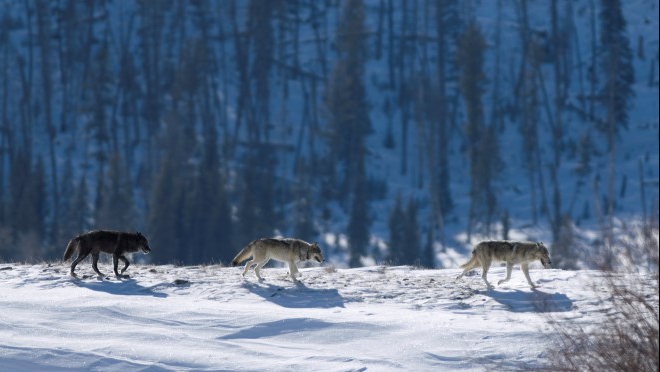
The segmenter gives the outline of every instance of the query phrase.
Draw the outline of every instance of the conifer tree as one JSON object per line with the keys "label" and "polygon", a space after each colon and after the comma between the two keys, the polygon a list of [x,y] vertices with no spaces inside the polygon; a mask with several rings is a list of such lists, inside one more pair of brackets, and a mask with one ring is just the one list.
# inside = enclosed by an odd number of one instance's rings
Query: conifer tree
{"label": "conifer tree", "polygon": [[470,203],[468,219],[468,239],[474,226],[481,226],[486,234],[488,233],[497,205],[493,182],[502,166],[501,158],[499,156],[497,133],[492,125],[487,127],[484,121],[482,98],[487,81],[483,68],[484,56],[486,43],[478,24],[473,22],[466,29],[461,38],[457,55],[459,65],[461,69],[459,82],[459,86],[465,102],[466,117],[465,132],[468,157],[470,164]]}
{"label": "conifer tree", "polygon": [[186,260],[188,247],[184,245],[185,241],[183,225],[184,193],[189,185],[190,176],[184,164],[188,157],[186,151],[190,148],[189,139],[185,134],[179,123],[176,119],[171,118],[167,123],[166,132],[162,141],[165,149],[161,161],[159,170],[154,179],[149,197],[149,202],[147,218],[147,228],[151,247],[157,247],[150,256],[155,262],[162,263],[182,262]]}
{"label": "conifer tree", "polygon": [[[600,56],[602,68],[604,75],[604,83],[601,91],[602,103],[606,112],[606,119],[598,128],[607,135],[608,172],[606,214],[608,218],[608,235],[612,235],[615,198],[615,180],[616,176],[615,157],[616,149],[615,142],[620,129],[628,129],[628,109],[633,96],[634,71],[632,64],[632,52],[626,32],[626,22],[622,13],[620,0],[602,0],[600,16],[601,25],[600,34]],[[606,241],[611,244],[612,236],[607,236]]]}
{"label": "conifer tree", "polygon": [[136,217],[132,192],[133,189],[129,174],[119,152],[110,156],[107,172],[99,174],[98,186],[97,205],[95,224],[98,228],[123,230],[136,231],[135,221]]}
{"label": "conifer tree", "polygon": [[314,223],[313,202],[313,196],[310,183],[309,171],[307,166],[302,166],[303,169],[301,173],[301,179],[299,179],[299,184],[293,189],[295,201],[295,218],[294,235],[304,240],[310,241],[313,240],[317,233]]}
{"label": "conifer tree", "polygon": [[360,0],[349,0],[344,5],[336,38],[338,58],[328,85],[326,96],[326,104],[328,109],[329,145],[329,163],[333,165],[337,173],[331,176],[339,199],[348,202],[357,188],[352,183],[359,179],[367,180],[358,174],[365,166],[359,162],[364,162],[364,142],[366,137],[371,131],[371,126],[364,79],[364,66],[366,61],[365,32],[364,20],[365,16],[364,3]]}
{"label": "conifer tree", "polygon": [[66,223],[65,227],[68,232],[67,236],[70,238],[84,232],[88,231],[91,227],[92,214],[89,203],[89,192],[85,174],[83,174],[76,185],[74,193],[70,201],[71,203],[69,209],[69,218],[65,221]]}
{"label": "conifer tree", "polygon": [[389,238],[388,244],[389,248],[389,254],[387,258],[390,264],[397,265],[402,263],[404,259],[405,241],[406,230],[405,221],[405,216],[402,205],[401,199],[401,195],[398,194],[388,220]]}
{"label": "conifer tree", "polygon": [[[358,179],[354,184],[355,189],[352,194],[353,196],[347,230],[349,245],[349,267],[358,267],[362,265],[361,258],[366,255],[370,237],[369,226],[371,222],[369,215],[367,185],[365,179]],[[358,178],[364,177],[364,172],[362,169],[358,174]],[[363,165],[363,160],[358,163]]]}
{"label": "conifer tree", "polygon": [[410,199],[406,208],[404,222],[405,239],[404,240],[405,245],[404,254],[404,264],[409,265],[419,265],[421,254],[421,247],[417,217],[417,204],[414,199]]}
{"label": "conifer tree", "polygon": [[420,259],[420,265],[425,268],[434,269],[435,267],[435,257],[434,240],[432,239],[433,235],[430,228],[426,235],[426,239]]}
{"label": "conifer tree", "polygon": [[204,151],[203,157],[198,169],[191,178],[191,186],[185,195],[184,226],[184,234],[188,248],[185,262],[191,263],[228,262],[233,258],[234,251],[233,242],[233,228],[230,213],[230,209],[224,183],[220,173],[216,133],[212,123],[205,124]]}

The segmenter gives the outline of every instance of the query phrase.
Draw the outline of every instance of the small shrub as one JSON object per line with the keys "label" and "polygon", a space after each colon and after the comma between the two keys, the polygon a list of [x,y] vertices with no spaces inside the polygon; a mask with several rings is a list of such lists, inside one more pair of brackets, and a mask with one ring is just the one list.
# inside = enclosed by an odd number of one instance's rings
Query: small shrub
{"label": "small shrub", "polygon": [[584,326],[572,321],[562,321],[551,318],[551,323],[557,332],[556,349],[550,351],[549,358],[552,371],[592,371],[596,372],[611,371],[659,371],[659,332],[658,287],[657,274],[654,284],[654,295],[650,294],[650,290],[623,277],[612,274],[607,277],[608,286],[604,300],[613,305],[605,314],[606,322]]}

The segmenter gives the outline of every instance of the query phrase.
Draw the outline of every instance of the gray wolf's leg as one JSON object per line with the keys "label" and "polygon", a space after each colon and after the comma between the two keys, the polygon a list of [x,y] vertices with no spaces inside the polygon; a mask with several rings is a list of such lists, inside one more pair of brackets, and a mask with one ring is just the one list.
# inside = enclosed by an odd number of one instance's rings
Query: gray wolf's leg
{"label": "gray wolf's leg", "polygon": [[294,261],[289,261],[288,264],[289,272],[290,276],[295,283],[297,280],[296,276],[300,273],[299,272],[296,265]]}
{"label": "gray wolf's leg", "polygon": [[251,260],[247,262],[243,271],[242,276],[245,276],[247,272],[251,267],[254,263],[254,259]]}
{"label": "gray wolf's leg", "polygon": [[529,274],[528,267],[528,263],[523,263],[521,266],[521,270],[522,270],[528,282],[532,288],[536,288],[536,286],[532,281]]}
{"label": "gray wolf's leg", "polygon": [[509,262],[507,262],[507,268],[506,266],[507,271],[506,278],[499,281],[498,280],[498,285],[499,285],[510,280],[512,270],[513,266],[513,263]]}
{"label": "gray wolf's leg", "polygon": [[264,280],[261,276],[260,274],[260,270],[268,261],[268,259],[257,264],[254,270],[255,273],[259,281],[263,281]]}
{"label": "gray wolf's leg", "polygon": [[96,273],[100,276],[104,276],[104,274],[100,272],[97,266],[99,258],[100,253],[92,253],[92,267]]}
{"label": "gray wolf's leg", "polygon": [[492,285],[488,282],[487,278],[487,274],[491,264],[491,262],[492,261],[488,260],[482,265],[482,278],[486,284],[488,288],[492,288]]}
{"label": "gray wolf's leg", "polygon": [[473,269],[479,266],[480,265],[479,260],[475,254],[473,253],[469,261],[465,264],[460,267],[464,267],[464,271],[456,278],[456,280],[460,279],[466,274]]}

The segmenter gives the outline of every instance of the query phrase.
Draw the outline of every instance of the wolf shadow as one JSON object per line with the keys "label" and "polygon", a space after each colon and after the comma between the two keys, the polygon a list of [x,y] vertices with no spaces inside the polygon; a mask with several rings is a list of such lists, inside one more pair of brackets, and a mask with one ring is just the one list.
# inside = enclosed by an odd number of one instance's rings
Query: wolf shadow
{"label": "wolf shadow", "polygon": [[566,294],[558,293],[550,293],[535,289],[528,291],[519,290],[505,291],[490,289],[482,293],[491,298],[499,303],[508,307],[511,312],[535,312],[540,313],[563,312],[570,311],[573,307],[573,302]]}
{"label": "wolf shadow", "polygon": [[153,288],[162,287],[162,284],[150,287],[139,285],[135,279],[129,278],[131,279],[122,279],[121,281],[107,280],[89,282],[81,280],[75,280],[74,283],[79,287],[86,288],[94,291],[103,292],[114,295],[131,296],[151,296],[161,298],[167,297],[167,294],[153,290],[155,289]]}
{"label": "wolf shadow", "polygon": [[286,308],[330,308],[339,307],[344,308],[345,301],[339,293],[337,289],[317,289],[308,287],[300,281],[290,287],[279,286],[266,283],[256,283],[245,281],[242,286],[251,292],[273,303]]}

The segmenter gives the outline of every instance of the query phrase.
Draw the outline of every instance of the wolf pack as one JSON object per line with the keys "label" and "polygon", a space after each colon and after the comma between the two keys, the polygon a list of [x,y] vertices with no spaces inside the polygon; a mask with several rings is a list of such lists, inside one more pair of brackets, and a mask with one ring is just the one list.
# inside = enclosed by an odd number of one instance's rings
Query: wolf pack
{"label": "wolf pack", "polygon": [[[98,268],[98,262],[101,252],[112,255],[114,275],[118,278],[129,278],[125,273],[130,264],[126,255],[137,252],[148,254],[151,250],[147,238],[139,232],[128,232],[105,230],[95,230],[74,237],[68,243],[63,256],[63,262],[67,261],[78,251],[77,257],[71,262],[70,275],[76,278],[75,267],[88,256],[92,254],[92,268],[101,277],[105,276]],[[506,277],[498,281],[498,285],[510,280],[514,265],[519,265],[527,281],[532,288],[536,287],[529,274],[529,264],[538,261],[545,268],[551,268],[550,253],[543,243],[526,241],[492,240],[479,242],[473,249],[470,260],[459,267],[464,270],[456,279],[460,279],[473,269],[481,267],[483,280],[489,289],[493,287],[487,278],[488,270],[494,262],[502,262],[506,263]],[[284,263],[288,266],[288,274],[293,282],[297,282],[300,274],[296,264],[307,261],[315,261],[322,264],[325,260],[321,250],[316,242],[312,243],[296,238],[263,238],[252,241],[240,250],[232,261],[232,266],[236,266],[247,260],[242,273],[243,278],[253,266],[254,272],[259,281],[264,280],[260,273],[262,268],[272,259]],[[120,259],[125,266],[118,272],[118,266]]]}

